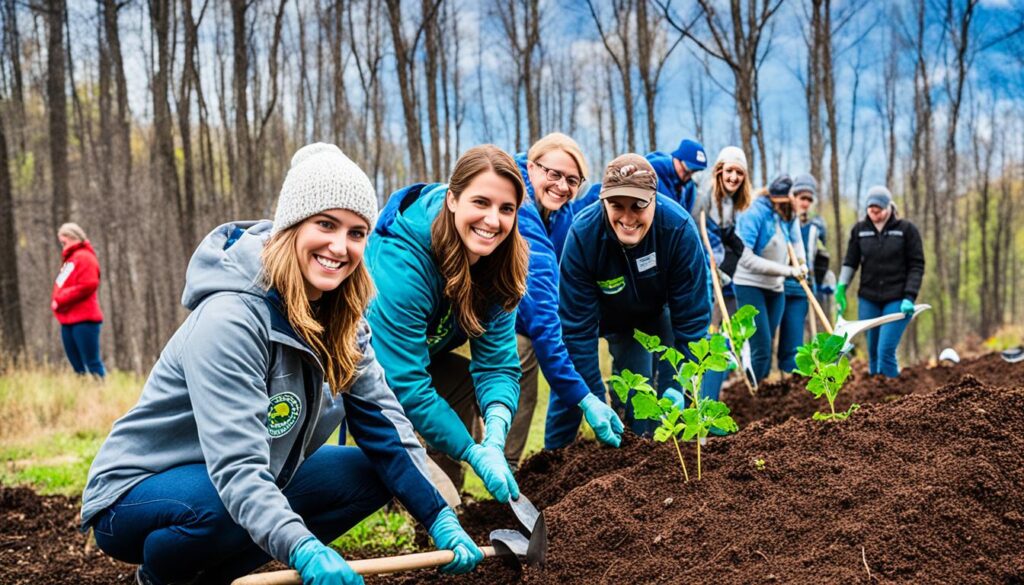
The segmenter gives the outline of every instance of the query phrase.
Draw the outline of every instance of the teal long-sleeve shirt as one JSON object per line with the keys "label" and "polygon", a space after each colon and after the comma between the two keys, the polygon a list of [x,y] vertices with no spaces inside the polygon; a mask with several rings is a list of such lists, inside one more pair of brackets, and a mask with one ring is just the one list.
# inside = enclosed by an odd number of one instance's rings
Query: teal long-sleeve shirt
{"label": "teal long-sleeve shirt", "polygon": [[[438,269],[430,243],[430,228],[445,199],[447,186],[417,184],[403,189],[393,194],[382,211],[375,230],[368,243],[366,261],[377,288],[377,294],[366,316],[373,332],[372,343],[388,382],[415,428],[430,445],[459,460],[475,441],[449,404],[439,395],[427,370],[433,356],[457,348],[465,339],[452,305],[443,293],[444,281]],[[472,356],[470,371],[481,412],[485,414],[492,405],[501,404],[514,414],[518,405],[520,368],[515,335],[515,314],[493,305],[484,323],[485,334],[469,340]]]}

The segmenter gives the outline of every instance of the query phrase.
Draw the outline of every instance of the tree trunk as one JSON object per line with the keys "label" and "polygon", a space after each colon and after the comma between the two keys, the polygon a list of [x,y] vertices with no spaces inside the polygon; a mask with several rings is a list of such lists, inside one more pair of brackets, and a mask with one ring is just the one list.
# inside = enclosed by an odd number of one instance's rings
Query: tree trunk
{"label": "tree trunk", "polygon": [[[839,169],[838,123],[835,102],[834,61],[832,57],[832,35],[831,0],[824,0],[823,11],[823,23],[821,31],[821,55],[823,91],[830,152],[830,161],[829,176],[830,186],[829,191],[832,204],[835,234],[842,234],[843,230],[841,210],[841,189]],[[834,244],[837,259],[842,259],[844,238],[840,237],[835,237]]]}
{"label": "tree trunk", "polygon": [[232,35],[233,41],[233,95],[235,107],[234,115],[235,147],[236,154],[234,162],[233,189],[237,200],[243,203],[245,214],[257,213],[259,207],[259,194],[255,188],[254,174],[255,170],[254,165],[255,159],[249,121],[248,93],[249,71],[249,50],[247,18],[246,12],[250,4],[249,0],[231,0]]}
{"label": "tree trunk", "polygon": [[[0,116],[0,251],[2,249],[0,265],[0,346],[5,356],[11,358],[0,363],[0,371],[8,363],[22,356],[25,349],[25,340],[22,319],[19,284],[17,236],[14,213],[14,198],[8,156],[7,140],[2,116]],[[9,102],[0,99],[0,113],[5,113]]]}
{"label": "tree trunk", "polygon": [[54,234],[61,223],[70,221],[70,191],[69,184],[67,103],[65,81],[65,60],[64,27],[66,7],[65,0],[52,0],[48,5],[46,13],[47,37],[47,74],[46,79],[49,149],[52,185],[51,226]]}
{"label": "tree trunk", "polygon": [[419,116],[415,98],[416,91],[413,58],[415,45],[409,47],[402,32],[401,0],[386,0],[391,31],[393,39],[396,66],[403,109],[406,132],[405,140],[407,140],[410,158],[410,174],[415,177],[426,177],[426,163]]}

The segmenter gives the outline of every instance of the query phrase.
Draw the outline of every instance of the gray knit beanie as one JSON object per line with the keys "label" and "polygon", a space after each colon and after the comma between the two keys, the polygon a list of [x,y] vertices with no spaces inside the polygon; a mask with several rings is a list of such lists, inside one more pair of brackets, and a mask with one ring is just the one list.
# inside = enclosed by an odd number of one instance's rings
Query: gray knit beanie
{"label": "gray knit beanie", "polygon": [[817,181],[811,174],[800,174],[793,178],[792,192],[795,194],[803,192],[809,192],[813,198],[817,196]]}
{"label": "gray knit beanie", "polygon": [[366,219],[371,229],[375,226],[378,210],[377,197],[373,186],[366,174],[335,145],[324,143],[314,143],[300,148],[294,155],[279,196],[272,230],[274,234],[325,210],[334,209],[343,209],[351,211]]}

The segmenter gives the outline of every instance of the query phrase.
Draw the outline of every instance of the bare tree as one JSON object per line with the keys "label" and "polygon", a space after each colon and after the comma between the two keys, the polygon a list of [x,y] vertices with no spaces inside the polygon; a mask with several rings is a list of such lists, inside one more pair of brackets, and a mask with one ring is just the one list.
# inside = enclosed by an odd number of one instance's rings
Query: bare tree
{"label": "bare tree", "polygon": [[640,0],[637,4],[636,19],[637,35],[638,71],[642,86],[647,124],[648,150],[653,151],[657,149],[657,99],[660,88],[660,79],[665,65],[671,55],[680,44],[684,37],[679,34],[671,44],[667,43],[666,34],[663,28],[663,17],[657,12],[652,13],[648,11],[648,0]]}
{"label": "bare tree", "polygon": [[[759,83],[759,71],[768,53],[771,43],[771,19],[783,4],[783,0],[772,0],[750,1],[744,5],[740,0],[730,0],[728,22],[720,16],[713,0],[697,0],[700,12],[688,22],[682,21],[673,13],[670,0],[654,0],[662,10],[668,23],[705,53],[728,67],[733,77],[733,88],[732,92],[739,122],[742,146],[749,157],[755,156],[754,141],[758,143],[757,157],[762,181],[767,179],[767,163],[764,151],[764,130],[758,122],[760,104]],[[702,20],[711,39],[704,38],[694,33],[694,26],[698,20]]]}
{"label": "bare tree", "polygon": [[631,152],[636,152],[635,119],[635,107],[633,91],[633,48],[630,40],[634,37],[630,24],[630,18],[634,13],[635,1],[642,2],[646,0],[612,0],[612,12],[615,16],[613,32],[606,32],[602,20],[595,7],[593,0],[587,0],[587,4],[601,40],[619,75],[622,91],[622,97],[626,130],[626,149]]}
{"label": "bare tree", "polygon": [[7,141],[2,114],[6,113],[9,102],[5,99],[0,99],[0,249],[3,260],[0,264],[0,345],[7,356],[18,357],[23,354],[25,347],[25,339],[22,325],[21,298],[19,284],[17,239],[14,212],[14,197],[9,165]]}
{"label": "bare tree", "polygon": [[47,107],[49,125],[48,133],[52,188],[51,217],[51,228],[55,232],[60,223],[70,220],[70,200],[68,150],[68,134],[65,55],[64,28],[66,9],[66,0],[52,0],[45,9],[41,9],[45,15],[47,36],[47,73],[46,77]]}

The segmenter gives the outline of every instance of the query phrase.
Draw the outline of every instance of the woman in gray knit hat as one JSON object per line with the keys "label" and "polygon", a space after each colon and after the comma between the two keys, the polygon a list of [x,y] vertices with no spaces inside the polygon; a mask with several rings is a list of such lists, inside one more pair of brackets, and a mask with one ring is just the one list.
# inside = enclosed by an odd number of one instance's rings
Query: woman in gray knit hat
{"label": "woman in gray knit hat", "polygon": [[[162,351],[135,406],[117,422],[94,460],[83,496],[82,530],[93,529],[99,548],[117,559],[141,565],[135,576],[139,583],[227,583],[275,558],[300,572],[303,582],[358,584],[364,582],[335,550],[326,545],[395,496],[428,529],[438,548],[454,550],[455,560],[443,569],[455,573],[470,571],[483,557],[429,479],[425,454],[375,358],[363,313],[374,290],[363,260],[366,239],[377,216],[377,197],[367,176],[333,144],[313,144],[297,151],[280,194],[274,221],[225,223],[202,241],[188,265],[183,302],[192,312]],[[344,417],[358,447],[323,445]]]}

